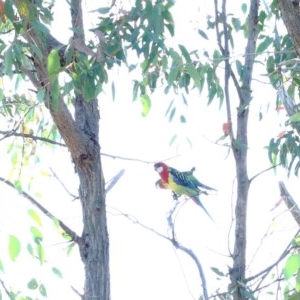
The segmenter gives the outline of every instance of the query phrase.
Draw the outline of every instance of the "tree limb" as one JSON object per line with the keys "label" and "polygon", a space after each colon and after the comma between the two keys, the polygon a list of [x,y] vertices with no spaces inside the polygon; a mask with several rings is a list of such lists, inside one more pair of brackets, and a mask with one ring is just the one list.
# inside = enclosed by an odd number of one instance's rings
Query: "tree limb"
{"label": "tree limb", "polygon": [[[60,227],[71,237],[72,241],[76,243],[80,242],[80,240],[81,238],[72,230],[62,221],[58,219],[52,214],[36,200],[31,196],[27,193],[23,191],[22,191],[20,192],[19,192],[22,196],[28,200],[44,214],[44,215],[53,220],[57,220]],[[7,179],[0,177],[0,181],[4,183],[12,188],[16,190],[15,185]]]}
{"label": "tree limb", "polygon": [[62,143],[54,141],[54,140],[48,138],[37,136],[32,134],[22,133],[15,132],[15,130],[10,130],[12,131],[0,131],[0,134],[2,134],[5,136],[1,138],[0,141],[4,140],[6,138],[13,136],[18,137],[29,138],[35,141],[41,141],[52,144],[64,147],[66,147],[66,145]]}
{"label": "tree limb", "polygon": [[120,215],[127,218],[129,220],[133,223],[138,225],[147,230],[170,242],[175,248],[180,250],[189,256],[194,262],[195,263],[199,273],[200,279],[202,283],[203,299],[205,300],[209,300],[208,295],[206,281],[204,272],[201,264],[198,258],[194,252],[190,249],[184,246],[177,241],[175,237],[174,224],[173,220],[173,216],[179,203],[181,202],[177,201],[174,206],[169,213],[167,218],[168,222],[169,229],[171,232],[171,237],[169,237],[142,223],[135,217],[131,215],[125,213],[117,209],[113,208],[118,213],[112,215]]}
{"label": "tree limb", "polygon": [[282,181],[279,181],[279,184],[280,194],[285,203],[292,215],[294,219],[297,223],[300,228],[300,211],[299,207],[293,198],[288,191],[285,185]]}

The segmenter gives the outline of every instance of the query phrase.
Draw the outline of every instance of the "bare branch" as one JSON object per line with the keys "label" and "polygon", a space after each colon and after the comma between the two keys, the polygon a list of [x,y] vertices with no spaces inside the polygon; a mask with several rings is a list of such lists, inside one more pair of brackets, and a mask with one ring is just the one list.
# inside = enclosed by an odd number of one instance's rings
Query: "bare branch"
{"label": "bare branch", "polygon": [[135,158],[126,157],[115,155],[104,153],[102,151],[101,155],[104,156],[109,157],[115,159],[120,159],[124,160],[140,162],[142,163],[149,164],[156,163],[158,161],[167,161],[176,158],[181,156],[179,155],[175,155],[177,156],[170,157],[166,159],[151,161],[149,159],[149,161],[141,159]]}
{"label": "bare branch", "polygon": [[64,147],[66,147],[66,145],[62,143],[58,142],[55,141],[48,138],[36,136],[32,134],[20,133],[14,131],[16,130],[13,130],[9,131],[0,131],[0,134],[3,134],[4,136],[4,137],[0,139],[0,141],[12,136],[25,138],[29,138],[35,141],[41,141],[52,144]]}
{"label": "bare branch", "polygon": [[11,297],[10,293],[3,280],[1,279],[0,278],[0,283],[2,286],[5,292],[9,298],[10,300],[11,298]]}
{"label": "bare branch", "polygon": [[[245,282],[248,282],[258,278],[260,276],[264,274],[265,274],[263,280],[267,274],[281,261],[295,248],[295,246],[291,246],[290,242],[289,244],[277,260],[269,266],[256,274],[250,277],[245,279]],[[295,236],[296,237],[299,233],[300,232],[299,230]]]}
{"label": "bare branch", "polygon": [[266,169],[261,171],[253,176],[253,177],[249,179],[249,183],[250,183],[256,178],[260,175],[266,172],[275,168],[280,165],[282,164],[280,163],[277,164]]}
{"label": "bare branch", "polygon": [[206,280],[204,272],[201,264],[198,258],[192,250],[182,245],[176,240],[174,226],[173,216],[175,212],[178,205],[179,201],[177,201],[174,206],[171,210],[167,218],[170,231],[171,231],[172,235],[170,240],[175,248],[180,250],[187,254],[194,262],[196,264],[202,284],[203,298],[206,300],[210,299],[208,297],[208,296]]}
{"label": "bare branch", "polygon": [[[23,191],[19,192],[22,196],[28,200],[36,207],[46,216],[53,220],[57,220],[60,227],[71,237],[72,241],[76,242],[76,243],[80,242],[80,237],[63,222],[62,221],[58,219],[53,215],[44,207],[36,200],[31,196],[27,193]],[[8,180],[4,178],[0,177],[0,181],[1,181],[7,185],[14,189],[16,189],[13,183]]]}
{"label": "bare branch", "polygon": [[142,223],[135,217],[131,215],[125,213],[115,208],[111,207],[109,207],[117,212],[118,213],[110,213],[116,216],[118,215],[121,216],[125,217],[132,222],[132,223],[137,224],[147,230],[152,232],[158,236],[172,243],[172,244],[175,248],[180,250],[185,253],[193,260],[197,267],[202,284],[202,288],[203,294],[204,299],[206,300],[210,299],[208,297],[206,281],[204,272],[201,264],[199,260],[195,254],[192,250],[180,244],[175,238],[173,216],[179,203],[181,202],[177,201],[169,213],[167,218],[170,231],[171,231],[171,238]]}
{"label": "bare branch", "polygon": [[72,197],[73,197],[73,200],[80,198],[79,197],[75,195],[70,192],[62,181],[57,175],[51,167],[50,170],[52,173],[54,177],[55,178],[56,178],[66,192]]}
{"label": "bare branch", "polygon": [[298,206],[293,198],[288,191],[285,185],[282,181],[279,181],[279,187],[281,196],[292,215],[299,226],[300,226],[300,210]]}

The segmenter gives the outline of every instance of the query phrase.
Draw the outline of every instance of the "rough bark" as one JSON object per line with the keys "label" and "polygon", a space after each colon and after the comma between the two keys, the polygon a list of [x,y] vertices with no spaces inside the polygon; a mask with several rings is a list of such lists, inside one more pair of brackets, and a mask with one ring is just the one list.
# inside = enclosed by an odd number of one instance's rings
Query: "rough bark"
{"label": "rough bark", "polygon": [[300,12],[299,1],[293,0],[295,1],[287,0],[278,0],[278,7],[281,13],[282,18],[287,29],[289,35],[293,43],[298,56],[300,56]]}
{"label": "rough bark", "polygon": [[250,10],[248,17],[248,40],[245,53],[246,52],[244,66],[245,70],[240,89],[239,98],[240,96],[239,103],[237,121],[237,129],[236,138],[232,140],[232,145],[236,162],[237,186],[237,198],[235,210],[235,217],[236,221],[235,232],[235,240],[233,256],[233,266],[230,271],[230,275],[233,291],[234,289],[233,296],[235,300],[248,299],[244,291],[243,282],[245,278],[247,230],[247,210],[248,194],[250,182],[249,182],[247,169],[248,133],[247,134],[249,109],[252,96],[251,93],[251,87],[253,68],[255,56],[256,44],[258,33],[258,16],[259,0],[251,0]]}
{"label": "rough bark", "polygon": [[297,204],[293,198],[290,194],[285,185],[282,181],[279,181],[279,186],[281,198],[282,198],[285,204],[290,211],[294,219],[297,223],[300,228],[300,210]]}
{"label": "rough bark", "polygon": [[[298,56],[300,57],[300,10],[299,1],[278,0],[278,7],[281,13],[283,20]],[[284,89],[283,84],[278,91],[288,115],[291,116],[300,112],[300,107],[296,103],[294,98],[290,97],[290,96]],[[292,122],[292,127],[296,129],[299,135],[300,133],[300,122]]]}
{"label": "rough bark", "polygon": [[[26,29],[24,36],[29,44],[36,46],[40,49],[43,57],[36,55],[33,48],[31,54],[35,69],[34,75],[26,73],[38,90],[42,88],[46,90],[45,105],[49,110],[56,125],[70,152],[75,168],[80,180],[79,193],[82,206],[83,216],[83,232],[81,237],[77,240],[79,247],[81,256],[85,269],[85,282],[83,299],[104,300],[110,300],[109,245],[106,219],[105,198],[104,181],[100,156],[99,135],[99,113],[97,99],[86,101],[81,94],[76,94],[73,103],[75,111],[75,120],[62,98],[59,98],[54,104],[51,93],[51,83],[47,72],[46,59],[53,48],[61,47],[62,45],[53,37],[49,34],[43,41],[40,36],[30,24],[30,21],[23,20],[23,25]],[[81,0],[71,0],[70,6],[71,10],[72,24],[74,31],[73,40],[80,40],[84,45],[84,36],[81,7]],[[64,54],[65,45],[58,51],[61,56]],[[34,6],[34,0],[29,4]],[[61,57],[61,62],[65,58]]]}

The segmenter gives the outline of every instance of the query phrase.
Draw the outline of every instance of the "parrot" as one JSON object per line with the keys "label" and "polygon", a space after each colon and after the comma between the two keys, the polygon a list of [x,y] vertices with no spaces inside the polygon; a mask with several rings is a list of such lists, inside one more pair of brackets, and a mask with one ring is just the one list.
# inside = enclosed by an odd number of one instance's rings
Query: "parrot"
{"label": "parrot", "polygon": [[210,218],[213,222],[212,218],[205,208],[201,202],[199,196],[201,193],[208,194],[205,190],[218,191],[213,188],[203,184],[193,175],[194,168],[189,171],[181,172],[174,168],[167,166],[164,162],[159,162],[154,164],[154,168],[160,175],[161,179],[156,182],[156,186],[161,188],[168,189],[172,190],[174,194],[180,196],[185,195],[191,198],[195,203],[201,207]]}
{"label": "parrot", "polygon": [[[160,179],[156,181],[155,185],[157,188],[166,189],[170,189],[169,184],[161,179]],[[172,195],[174,200],[178,200],[179,197],[180,196],[173,191],[172,192]]]}

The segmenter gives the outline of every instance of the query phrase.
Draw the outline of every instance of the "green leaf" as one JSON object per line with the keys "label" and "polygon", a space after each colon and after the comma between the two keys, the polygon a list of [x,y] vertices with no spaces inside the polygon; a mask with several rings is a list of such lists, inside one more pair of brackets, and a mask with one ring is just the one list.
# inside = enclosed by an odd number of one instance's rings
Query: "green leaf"
{"label": "green leaf", "polygon": [[43,246],[41,244],[37,244],[37,255],[41,265],[45,262],[45,252]]}
{"label": "green leaf", "polygon": [[37,289],[39,285],[36,279],[34,278],[33,278],[27,283],[27,287],[32,290],[33,290]]}
{"label": "green leaf", "polygon": [[186,48],[182,45],[180,45],[182,44],[178,45],[181,51],[181,52],[185,59],[187,63],[192,63],[192,61],[190,57],[190,55]]}
{"label": "green leaf", "polygon": [[232,20],[231,20],[235,30],[238,31],[241,29],[241,22],[239,18],[232,17]]}
{"label": "green leaf", "polygon": [[289,279],[297,273],[300,267],[300,255],[298,254],[291,254],[293,255],[289,256],[287,260],[283,272],[284,270],[284,275],[285,279]]}
{"label": "green leaf", "polygon": [[223,277],[226,275],[224,273],[219,270],[219,269],[215,267],[211,267],[211,270],[218,275]]}
{"label": "green leaf", "polygon": [[52,267],[52,272],[57,276],[60,278],[63,278],[61,271],[57,268],[56,267]]}
{"label": "green leaf", "polygon": [[14,22],[15,21],[15,17],[14,12],[12,5],[12,1],[10,0],[5,0],[5,12],[6,16],[10,19],[10,21]]}
{"label": "green leaf", "polygon": [[186,68],[188,73],[191,77],[193,80],[196,87],[201,91],[202,87],[201,82],[201,78],[199,73],[195,67],[191,58],[190,55],[187,50],[183,45],[179,45],[181,52],[186,61]]}
{"label": "green leaf", "polygon": [[264,52],[272,43],[273,42],[273,38],[269,37],[265,37],[263,41],[261,41],[263,42],[259,44],[256,51],[258,53]]}
{"label": "green leaf", "polygon": [[11,79],[13,75],[13,49],[11,45],[5,52],[4,57],[4,73]]}
{"label": "green leaf", "polygon": [[247,5],[248,4],[244,3],[241,5],[241,9],[244,14],[246,14],[247,10]]}
{"label": "green leaf", "polygon": [[95,10],[90,11],[92,12],[98,12],[100,14],[106,14],[110,11],[111,7],[101,7]]}
{"label": "green leaf", "polygon": [[140,101],[142,105],[143,109],[142,112],[142,116],[144,116],[144,117],[148,115],[151,107],[151,100],[149,96],[150,95],[145,94],[140,97]]}
{"label": "green leaf", "polygon": [[41,226],[42,224],[41,218],[40,217],[36,211],[31,209],[30,209],[27,211],[29,215],[37,224]]}
{"label": "green leaf", "polygon": [[185,116],[181,115],[180,118],[180,122],[182,123],[186,123],[186,119]]}
{"label": "green leaf", "polygon": [[295,288],[298,293],[300,290],[300,268],[297,273],[297,275],[295,279],[296,279],[296,283]]}
{"label": "green leaf", "polygon": [[30,255],[34,257],[34,251],[32,246],[29,242],[27,245],[27,251],[28,251]]}
{"label": "green leaf", "polygon": [[208,37],[204,31],[200,29],[198,29],[198,34],[203,38],[207,40],[208,40]]}
{"label": "green leaf", "polygon": [[12,261],[15,261],[18,256],[19,256],[21,249],[21,244],[19,240],[16,236],[12,235],[10,235],[9,238],[9,242],[8,247],[9,255]]}
{"label": "green leaf", "polygon": [[201,91],[203,86],[201,84],[201,80],[200,75],[195,67],[193,63],[188,63],[186,66],[187,70],[189,74],[193,80],[195,85],[198,89],[200,91]]}
{"label": "green leaf", "polygon": [[174,143],[177,137],[177,134],[174,134],[169,143],[170,146]]}
{"label": "green leaf", "polygon": [[300,112],[296,113],[290,116],[289,118],[291,122],[299,122],[300,120]]}
{"label": "green leaf", "polygon": [[176,109],[174,106],[173,109],[171,111],[169,118],[169,122],[171,122],[175,114],[176,110]]}
{"label": "green leaf", "polygon": [[41,244],[40,243],[43,239],[43,235],[39,229],[33,226],[31,226],[30,229],[31,233],[33,234],[34,240],[37,244]]}
{"label": "green leaf", "polygon": [[36,97],[39,103],[42,103],[44,101],[46,90],[44,89],[39,89],[38,93],[37,91]]}
{"label": "green leaf", "polygon": [[4,272],[4,267],[1,260],[0,261],[0,271]]}
{"label": "green leaf", "polygon": [[179,72],[181,67],[183,66],[182,60],[178,53],[172,49],[170,49],[170,55],[172,59],[172,63],[169,75],[167,77],[167,82],[169,87],[172,85],[177,78]]}
{"label": "green leaf", "polygon": [[40,294],[44,297],[47,297],[47,293],[46,288],[44,285],[45,284],[40,284],[39,286],[39,290]]}

